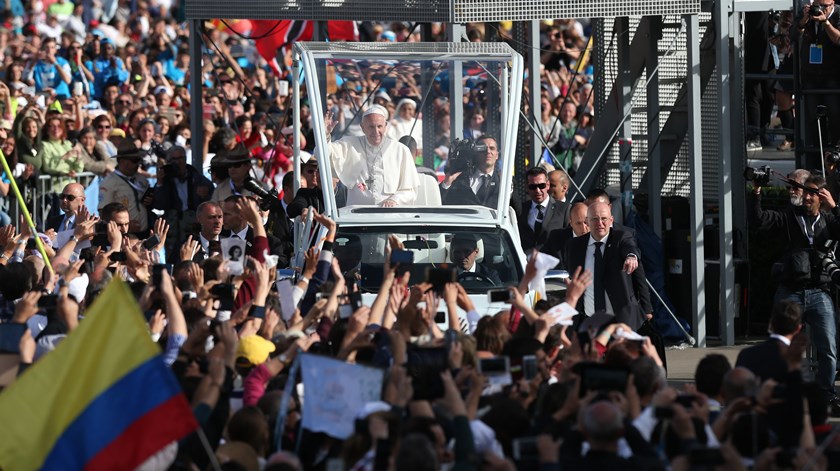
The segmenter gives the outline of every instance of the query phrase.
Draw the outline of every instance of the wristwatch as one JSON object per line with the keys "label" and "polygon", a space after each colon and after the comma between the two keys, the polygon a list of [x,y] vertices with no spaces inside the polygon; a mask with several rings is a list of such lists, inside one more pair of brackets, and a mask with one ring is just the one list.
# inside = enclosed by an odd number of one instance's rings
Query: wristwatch
{"label": "wristwatch", "polygon": [[292,362],[284,352],[277,357],[279,361],[283,364],[284,367],[288,367],[288,365]]}
{"label": "wristwatch", "polygon": [[78,237],[74,234],[73,233],[69,239],[76,243],[79,243],[79,241]]}

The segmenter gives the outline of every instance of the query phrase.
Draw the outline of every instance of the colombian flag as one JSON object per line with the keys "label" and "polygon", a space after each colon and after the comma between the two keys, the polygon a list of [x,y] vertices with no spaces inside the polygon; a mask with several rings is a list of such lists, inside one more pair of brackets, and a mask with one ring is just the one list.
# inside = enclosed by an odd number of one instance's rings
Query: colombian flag
{"label": "colombian flag", "polygon": [[45,356],[0,395],[0,469],[8,471],[42,469],[80,470],[85,469],[133,469],[168,444],[183,437],[198,427],[191,410],[174,376],[162,361],[159,348],[151,341],[139,308],[126,284],[115,279],[99,297],[78,327],[51,353]]}

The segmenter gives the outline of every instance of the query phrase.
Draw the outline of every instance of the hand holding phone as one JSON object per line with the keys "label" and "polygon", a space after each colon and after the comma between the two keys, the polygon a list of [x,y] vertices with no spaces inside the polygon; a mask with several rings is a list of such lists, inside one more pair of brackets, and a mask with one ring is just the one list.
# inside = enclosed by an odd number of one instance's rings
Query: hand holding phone
{"label": "hand holding phone", "polygon": [[414,252],[409,250],[394,249],[391,253],[390,264],[392,267],[397,264],[413,264],[414,260]]}
{"label": "hand holding phone", "polygon": [[487,292],[488,298],[488,303],[510,302],[515,298],[511,289],[492,289]]}

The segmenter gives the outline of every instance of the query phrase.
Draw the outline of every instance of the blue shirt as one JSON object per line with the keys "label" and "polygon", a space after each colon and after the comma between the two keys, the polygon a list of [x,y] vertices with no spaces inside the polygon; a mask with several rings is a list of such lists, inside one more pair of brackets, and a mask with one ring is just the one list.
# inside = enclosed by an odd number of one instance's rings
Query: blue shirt
{"label": "blue shirt", "polygon": [[65,59],[61,57],[56,57],[56,63],[52,64],[42,61],[37,62],[33,69],[33,75],[36,91],[40,92],[46,89],[53,89],[59,99],[64,99],[70,96],[69,84],[63,80],[61,75],[58,70],[58,66],[66,71],[68,75],[71,73],[69,62]]}
{"label": "blue shirt", "polygon": [[86,61],[85,66],[94,74],[94,83],[95,97],[100,98],[102,93],[107,85],[112,84],[120,85],[128,79],[129,73],[124,64],[121,58],[115,57],[115,61],[116,67],[111,67],[110,60],[100,57],[92,61]]}

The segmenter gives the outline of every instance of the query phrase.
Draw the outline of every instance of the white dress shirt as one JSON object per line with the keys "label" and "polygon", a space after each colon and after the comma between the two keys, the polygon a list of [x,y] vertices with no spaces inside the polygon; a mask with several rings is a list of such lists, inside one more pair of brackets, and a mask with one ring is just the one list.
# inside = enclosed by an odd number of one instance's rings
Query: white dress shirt
{"label": "white dress shirt", "polygon": [[478,192],[481,187],[482,181],[485,175],[489,177],[486,183],[489,185],[494,173],[491,168],[491,171],[485,174],[475,169],[470,177],[470,186],[474,194],[478,194]]}
{"label": "white dress shirt", "polygon": [[535,225],[537,218],[538,211],[536,207],[541,206],[543,210],[543,222],[547,214],[547,209],[551,198],[546,198],[542,203],[538,204],[532,201],[531,208],[528,215],[527,222],[530,228],[534,230]]}
{"label": "white dress shirt", "polygon": [[[205,255],[205,258],[209,258],[212,254],[210,254],[209,248],[209,244],[210,240],[206,239],[204,235],[203,234],[199,232],[199,242],[204,251]],[[215,241],[219,240],[217,236],[214,240]]]}
{"label": "white dress shirt", "polygon": [[236,232],[231,231],[231,233],[230,237],[237,237],[242,240],[247,240],[247,235],[249,227],[247,224],[244,229],[242,231]]}

